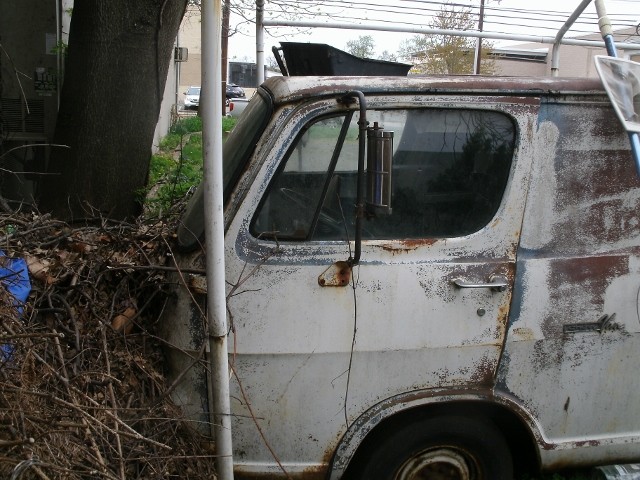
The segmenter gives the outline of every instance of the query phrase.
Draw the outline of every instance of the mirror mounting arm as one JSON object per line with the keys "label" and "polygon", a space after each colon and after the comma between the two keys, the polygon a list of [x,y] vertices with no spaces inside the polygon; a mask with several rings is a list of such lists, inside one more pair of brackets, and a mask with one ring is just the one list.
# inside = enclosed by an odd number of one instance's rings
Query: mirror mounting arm
{"label": "mirror mounting arm", "polygon": [[345,103],[350,103],[356,98],[358,98],[359,104],[360,116],[358,122],[359,129],[357,187],[356,192],[356,204],[355,243],[353,255],[347,261],[351,267],[358,264],[360,260],[361,251],[362,225],[365,210],[364,205],[364,187],[365,178],[364,174],[365,166],[365,153],[367,134],[368,122],[366,118],[366,100],[362,91],[349,91],[341,100]]}

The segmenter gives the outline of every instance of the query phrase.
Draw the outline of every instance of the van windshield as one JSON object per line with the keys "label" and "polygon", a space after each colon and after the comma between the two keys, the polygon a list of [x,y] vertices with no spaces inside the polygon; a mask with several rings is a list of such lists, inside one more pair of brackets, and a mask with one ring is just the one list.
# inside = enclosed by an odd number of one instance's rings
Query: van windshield
{"label": "van windshield", "polygon": [[[245,169],[257,142],[271,116],[273,108],[270,96],[259,88],[223,146],[223,180],[224,190],[223,195],[225,206],[241,174]],[[204,187],[203,182],[190,200],[177,232],[178,245],[183,250],[195,249],[203,238],[204,230]]]}

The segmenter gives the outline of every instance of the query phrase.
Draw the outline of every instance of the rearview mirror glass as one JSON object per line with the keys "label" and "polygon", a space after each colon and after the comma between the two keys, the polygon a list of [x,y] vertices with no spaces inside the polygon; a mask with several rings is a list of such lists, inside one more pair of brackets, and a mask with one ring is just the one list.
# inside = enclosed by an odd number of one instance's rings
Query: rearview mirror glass
{"label": "rearview mirror glass", "polygon": [[595,59],[596,68],[616,112],[625,129],[629,132],[640,132],[640,63],[609,56],[596,56]]}
{"label": "rearview mirror glass", "polygon": [[392,188],[391,178],[392,166],[394,132],[390,131],[386,131],[375,122],[374,126],[367,129],[367,191],[366,206],[368,213],[376,215],[390,215],[392,210],[391,204]]}

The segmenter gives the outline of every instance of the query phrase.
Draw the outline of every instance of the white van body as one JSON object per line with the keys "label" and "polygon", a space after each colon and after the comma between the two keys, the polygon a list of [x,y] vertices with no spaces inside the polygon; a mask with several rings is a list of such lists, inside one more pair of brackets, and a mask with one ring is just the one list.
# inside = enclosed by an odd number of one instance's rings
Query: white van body
{"label": "white van body", "polygon": [[[396,447],[398,478],[419,478],[415,471],[452,464],[460,473],[450,478],[488,478],[485,462],[536,465],[545,470],[640,460],[640,255],[640,189],[626,137],[598,80],[459,77],[433,78],[273,77],[260,87],[224,148],[246,149],[231,166],[225,149],[225,259],[231,341],[233,441],[236,478],[372,478],[370,465]],[[364,220],[361,259],[351,269],[354,186],[353,158],[357,139],[358,104],[340,101],[350,91],[364,92],[368,121],[394,132],[393,213]],[[184,274],[163,317],[164,336],[174,347],[167,353],[176,376],[187,370],[174,396],[187,414],[206,423],[207,371],[190,368],[203,352],[206,333],[198,275]],[[180,255],[181,268],[203,269],[201,204],[194,200],[178,239],[189,253]],[[331,162],[347,112],[354,112],[337,164]],[[339,206],[327,214],[331,195],[339,199]],[[438,444],[438,431],[455,433]],[[512,471],[496,466],[496,479]],[[495,451],[502,459],[483,459]],[[329,180],[341,176],[339,189]]]}

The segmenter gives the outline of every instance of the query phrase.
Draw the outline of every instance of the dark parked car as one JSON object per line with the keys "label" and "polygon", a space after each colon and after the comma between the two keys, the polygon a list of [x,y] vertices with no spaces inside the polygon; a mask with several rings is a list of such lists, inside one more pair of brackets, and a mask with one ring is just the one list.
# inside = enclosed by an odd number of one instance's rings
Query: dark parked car
{"label": "dark parked car", "polygon": [[238,86],[237,84],[229,83],[226,86],[226,97],[227,99],[236,98],[245,98],[245,93],[242,87]]}

